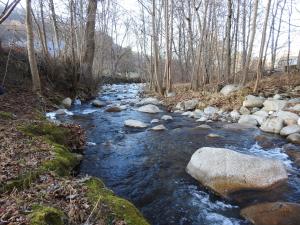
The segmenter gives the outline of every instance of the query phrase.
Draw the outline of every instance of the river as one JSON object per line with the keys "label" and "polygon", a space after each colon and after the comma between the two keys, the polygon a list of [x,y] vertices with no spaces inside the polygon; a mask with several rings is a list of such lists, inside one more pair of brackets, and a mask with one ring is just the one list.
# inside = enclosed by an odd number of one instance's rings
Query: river
{"label": "river", "polygon": [[[85,151],[85,156],[80,168],[80,173],[98,177],[104,181],[108,188],[112,189],[115,193],[131,201],[136,205],[151,224],[156,225],[243,225],[250,224],[239,216],[240,208],[245,205],[256,202],[281,200],[286,201],[299,202],[300,196],[300,182],[299,171],[282,151],[281,146],[286,143],[284,139],[276,137],[276,148],[265,150],[256,143],[254,137],[260,134],[259,129],[236,130],[224,128],[224,123],[211,123],[212,130],[198,129],[199,123],[194,119],[175,114],[164,112],[152,115],[135,111],[134,105],[143,89],[143,85],[137,84],[127,84],[125,85],[114,85],[104,86],[98,97],[102,101],[112,105],[122,105],[127,108],[121,112],[113,113],[106,112],[104,108],[99,109],[95,108],[89,103],[74,106],[71,110],[73,115],[65,116],[63,120],[79,124],[86,129],[89,144]],[[213,194],[188,175],[185,171],[186,166],[194,152],[201,147],[218,147],[227,148],[248,154],[277,159],[283,161],[289,171],[289,181],[287,185],[270,192],[258,194],[244,193],[232,200],[225,200]],[[134,119],[149,123],[153,119],[158,119],[163,115],[172,115],[175,120],[162,123],[167,127],[167,131],[156,132],[148,129],[136,129],[124,127],[124,120],[129,119]],[[205,137],[211,132],[223,136],[217,139],[212,139]]]}

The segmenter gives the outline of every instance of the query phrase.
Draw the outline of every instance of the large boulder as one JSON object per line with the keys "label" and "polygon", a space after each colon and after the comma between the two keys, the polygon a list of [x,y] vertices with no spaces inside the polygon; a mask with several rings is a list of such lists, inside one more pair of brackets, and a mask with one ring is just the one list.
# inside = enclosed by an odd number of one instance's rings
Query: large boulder
{"label": "large boulder", "polygon": [[190,100],[184,101],[184,110],[188,111],[190,110],[194,110],[198,104],[199,102],[199,100],[195,99]]}
{"label": "large boulder", "polygon": [[299,120],[299,116],[296,114],[291,112],[285,111],[279,111],[276,115],[280,118],[282,118],[283,119],[285,124],[288,125],[297,124],[298,118]]}
{"label": "large boulder", "polygon": [[274,133],[279,134],[284,125],[284,122],[282,118],[276,117],[271,117],[273,118],[269,118],[261,125],[260,129],[265,132]]}
{"label": "large boulder", "polygon": [[266,159],[260,157],[252,156],[236,152],[228,149],[204,147],[196,151],[193,155],[187,167],[187,172],[202,184],[208,187],[222,196],[226,197],[235,192],[245,190],[263,190],[270,189],[276,185],[287,180],[287,173],[282,162],[276,160]]}
{"label": "large boulder", "polygon": [[149,98],[145,98],[141,100],[141,101],[136,104],[140,106],[145,105],[151,104],[154,105],[159,105],[160,103],[161,102],[157,99],[152,97],[147,97]]}
{"label": "large boulder", "polygon": [[280,131],[280,135],[284,136],[288,136],[295,133],[299,133],[300,131],[300,126],[298,125],[291,125],[286,127],[285,127]]}
{"label": "large boulder", "polygon": [[227,85],[222,88],[220,92],[222,94],[225,96],[227,96],[234,92],[235,92],[241,89],[241,86],[232,84],[228,85]]}
{"label": "large boulder", "polygon": [[163,112],[155,105],[149,104],[138,108],[137,111],[146,113],[155,114],[161,112]]}
{"label": "large boulder", "polygon": [[239,120],[238,123],[240,124],[244,124],[252,126],[257,126],[258,124],[257,120],[256,119],[253,115],[242,115]]}
{"label": "large boulder", "polygon": [[266,120],[268,116],[268,113],[264,111],[258,111],[256,112],[251,116],[256,119],[259,125],[262,125]]}
{"label": "large boulder", "polygon": [[289,135],[287,138],[288,141],[295,144],[300,144],[300,134],[299,133],[296,133]]}
{"label": "large boulder", "polygon": [[265,100],[265,99],[261,97],[257,97],[252,95],[247,95],[249,96],[246,96],[244,103],[243,101],[243,106],[249,108],[259,107],[258,108],[262,107]]}
{"label": "large boulder", "polygon": [[148,125],[140,121],[136,120],[128,119],[130,120],[126,120],[124,123],[124,125],[128,127],[139,128],[144,128],[148,127]]}
{"label": "large boulder", "polygon": [[281,100],[269,99],[265,101],[263,105],[264,105],[264,106],[263,110],[268,111],[278,111],[282,110],[286,107],[288,102],[285,100]]}
{"label": "large boulder", "polygon": [[287,155],[291,158],[298,167],[300,167],[300,150],[299,146],[298,146],[291,144],[287,144],[283,146],[283,149]]}
{"label": "large boulder", "polygon": [[264,203],[251,206],[245,208],[241,211],[241,215],[250,222],[255,225],[300,225],[300,205],[295,203],[279,202],[272,202],[270,203]]}
{"label": "large boulder", "polygon": [[62,104],[65,108],[69,109],[72,105],[72,99],[70,98],[65,98],[62,102]]}

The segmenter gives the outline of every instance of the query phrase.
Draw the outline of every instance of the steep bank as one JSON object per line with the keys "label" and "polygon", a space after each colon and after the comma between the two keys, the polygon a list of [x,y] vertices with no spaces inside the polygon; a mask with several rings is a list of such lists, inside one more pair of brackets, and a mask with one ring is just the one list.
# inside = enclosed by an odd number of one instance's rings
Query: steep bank
{"label": "steep bank", "polygon": [[135,207],[127,201],[116,196],[98,179],[87,177],[77,177],[76,172],[81,160],[85,143],[84,132],[78,125],[56,125],[47,121],[44,116],[45,111],[55,109],[62,96],[54,97],[49,92],[49,97],[40,98],[25,88],[14,88],[10,86],[6,93],[0,96],[0,159],[0,214],[1,224],[81,224],[85,222],[107,224],[148,224]]}

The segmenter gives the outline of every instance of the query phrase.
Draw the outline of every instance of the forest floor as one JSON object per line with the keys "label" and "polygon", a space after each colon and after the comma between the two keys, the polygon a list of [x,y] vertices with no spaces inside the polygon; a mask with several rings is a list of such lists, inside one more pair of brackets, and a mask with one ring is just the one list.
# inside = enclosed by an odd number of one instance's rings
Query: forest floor
{"label": "forest floor", "polygon": [[[208,106],[215,106],[224,110],[228,111],[240,108],[246,96],[251,94],[256,95],[260,95],[266,97],[272,97],[276,94],[282,94],[288,97],[295,98],[300,97],[299,93],[292,92],[295,87],[300,86],[300,73],[296,73],[290,74],[290,76],[282,73],[276,73],[270,76],[265,77],[261,80],[258,91],[255,93],[253,92],[254,82],[250,82],[245,85],[242,89],[227,96],[222,95],[221,93],[217,91],[216,85],[207,85],[200,90],[196,91],[190,90],[190,84],[182,83],[175,84],[173,91],[177,94],[173,97],[167,97],[169,98],[158,96],[170,110],[178,103],[187,100],[194,99],[198,99],[200,102],[198,106],[199,109],[202,109]],[[154,93],[150,93],[150,95],[157,95]]]}
{"label": "forest floor", "polygon": [[27,89],[17,86],[9,86],[5,94],[0,96],[0,225],[53,224],[114,224],[118,225],[125,224],[148,224],[141,215],[131,203],[114,195],[112,191],[108,190],[100,179],[76,176],[78,167],[82,158],[85,141],[84,131],[78,125],[56,125],[47,121],[44,112],[56,109],[56,102],[63,97],[46,91],[42,98]]}

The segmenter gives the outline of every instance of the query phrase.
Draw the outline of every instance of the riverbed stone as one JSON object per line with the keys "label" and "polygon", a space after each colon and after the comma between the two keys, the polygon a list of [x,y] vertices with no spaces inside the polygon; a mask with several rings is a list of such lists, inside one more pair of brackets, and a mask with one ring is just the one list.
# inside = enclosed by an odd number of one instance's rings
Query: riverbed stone
{"label": "riverbed stone", "polygon": [[249,108],[259,107],[258,108],[262,107],[265,100],[265,99],[261,97],[257,97],[252,95],[247,95],[249,96],[246,96],[244,103],[243,101],[243,106]]}
{"label": "riverbed stone", "polygon": [[163,131],[168,129],[163,125],[157,125],[159,126],[152,127],[151,130],[156,131]]}
{"label": "riverbed stone", "polygon": [[277,116],[283,119],[285,124],[288,125],[297,124],[297,122],[299,118],[300,117],[296,114],[291,112],[285,111],[280,111],[276,113],[276,117]]}
{"label": "riverbed stone", "polygon": [[116,112],[121,112],[122,110],[120,107],[116,106],[112,106],[108,108],[104,111],[113,113]]}
{"label": "riverbed stone", "polygon": [[290,106],[288,110],[293,111],[299,113],[300,111],[300,104],[297,104],[291,107]]}
{"label": "riverbed stone", "polygon": [[186,171],[189,174],[205,186],[211,189],[222,196],[226,197],[235,192],[245,190],[268,190],[281,183],[285,182],[288,178],[286,170],[282,162],[276,160],[261,158],[263,157],[252,156],[236,152],[228,149],[205,147],[196,151],[191,158],[190,162],[188,163]]}
{"label": "riverbed stone", "polygon": [[299,144],[300,146],[300,134],[299,133],[295,133],[290,135],[287,137],[287,139],[288,141],[294,144]]}
{"label": "riverbed stone", "polygon": [[221,138],[222,136],[218,134],[212,133],[211,133],[206,136],[209,138]]}
{"label": "riverbed stone", "polygon": [[230,113],[231,118],[235,121],[239,120],[240,116],[241,117],[240,113],[236,110],[234,110],[231,112]]}
{"label": "riverbed stone", "polygon": [[153,105],[160,105],[160,101],[156,98],[152,97],[147,97],[149,98],[145,98],[141,100],[141,101],[136,104],[140,106],[152,104]]}
{"label": "riverbed stone", "polygon": [[159,119],[154,119],[153,120],[152,119],[150,123],[152,124],[155,123],[159,123],[160,122]]}
{"label": "riverbed stone", "polygon": [[193,113],[193,117],[196,119],[198,119],[202,117],[204,113],[203,112],[202,110],[196,109]]}
{"label": "riverbed stone", "polygon": [[255,139],[260,146],[265,149],[271,149],[276,147],[275,143],[273,141],[270,137],[268,137],[265,135],[259,135],[255,137]]}
{"label": "riverbed stone", "polygon": [[200,118],[196,121],[199,122],[205,122],[209,119],[208,118],[204,116]]}
{"label": "riverbed stone", "polygon": [[219,109],[216,107],[209,106],[204,109],[204,113],[209,116],[213,116],[213,115],[218,113]]}
{"label": "riverbed stone", "polygon": [[255,129],[253,128],[257,129],[257,126],[255,125],[247,124],[237,123],[234,123],[230,124],[226,124],[222,127],[225,129],[234,130],[240,130],[251,129]]}
{"label": "riverbed stone", "polygon": [[255,225],[300,225],[300,205],[295,203],[281,202],[271,202],[269,203],[263,203],[250,206],[241,210],[241,215]]}
{"label": "riverbed stone", "polygon": [[161,120],[168,121],[173,120],[173,117],[169,115],[165,115],[161,117]]}
{"label": "riverbed stone", "polygon": [[270,99],[266,100],[263,104],[264,106],[263,110],[268,111],[278,111],[282,110],[286,107],[288,102],[285,100],[281,100]]}
{"label": "riverbed stone", "polygon": [[243,115],[247,115],[251,114],[250,110],[247,108],[243,106],[242,106],[239,111],[240,111],[240,114]]}
{"label": "riverbed stone", "polygon": [[143,122],[136,120],[128,119],[130,120],[125,120],[124,125],[128,127],[137,128],[145,128],[149,126]]}
{"label": "riverbed stone", "polygon": [[300,167],[300,146],[297,146],[293,144],[287,144],[283,146],[283,149],[285,153],[289,156],[298,167]]}
{"label": "riverbed stone", "polygon": [[104,107],[106,104],[105,103],[101,101],[96,99],[97,100],[93,100],[92,103],[93,106],[99,108]]}
{"label": "riverbed stone", "polygon": [[206,124],[201,124],[203,125],[199,125],[198,128],[203,129],[212,129],[211,126],[210,126]]}
{"label": "riverbed stone", "polygon": [[199,102],[200,101],[196,99],[192,99],[190,100],[184,101],[184,110],[187,111],[194,110],[198,104]]}
{"label": "riverbed stone", "polygon": [[243,124],[245,124],[253,126],[257,126],[258,124],[257,120],[256,119],[253,115],[242,115],[239,120],[238,123]]}
{"label": "riverbed stone", "polygon": [[161,112],[162,112],[156,105],[148,104],[149,105],[145,105],[138,108],[137,111],[145,113],[154,114]]}
{"label": "riverbed stone", "polygon": [[260,129],[265,132],[274,133],[279,134],[284,125],[284,122],[282,118],[276,117],[270,117],[272,118],[268,118],[261,126]]}
{"label": "riverbed stone", "polygon": [[279,94],[277,94],[273,96],[273,99],[277,100],[281,100],[282,98],[283,97]]}
{"label": "riverbed stone", "polygon": [[65,98],[62,102],[62,104],[65,108],[69,109],[72,105],[72,99],[68,97],[69,98]]}
{"label": "riverbed stone", "polygon": [[285,136],[286,136],[296,133],[300,133],[300,126],[298,125],[292,125],[284,127],[280,132],[280,135]]}
{"label": "riverbed stone", "polygon": [[241,89],[242,87],[240,85],[230,84],[225,86],[221,89],[220,93],[225,96],[227,96]]}

